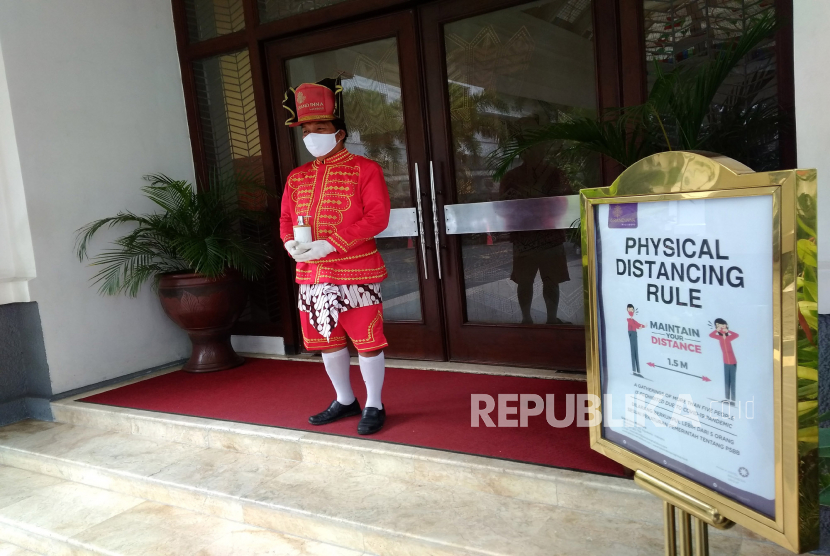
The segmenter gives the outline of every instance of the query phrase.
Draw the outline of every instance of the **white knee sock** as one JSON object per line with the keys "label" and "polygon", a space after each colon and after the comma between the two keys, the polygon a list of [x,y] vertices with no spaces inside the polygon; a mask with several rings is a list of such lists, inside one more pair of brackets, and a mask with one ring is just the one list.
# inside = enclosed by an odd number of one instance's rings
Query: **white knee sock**
{"label": "white knee sock", "polygon": [[342,350],[331,353],[322,353],[322,356],[326,371],[336,391],[337,397],[337,401],[344,405],[348,405],[354,402],[355,396],[352,390],[349,371],[350,365],[350,356],[347,348],[343,348]]}
{"label": "white knee sock", "polygon": [[382,352],[374,357],[369,357],[359,356],[360,370],[367,388],[367,399],[364,407],[374,407],[380,409],[382,408],[381,392],[385,373],[385,362],[384,353]]}

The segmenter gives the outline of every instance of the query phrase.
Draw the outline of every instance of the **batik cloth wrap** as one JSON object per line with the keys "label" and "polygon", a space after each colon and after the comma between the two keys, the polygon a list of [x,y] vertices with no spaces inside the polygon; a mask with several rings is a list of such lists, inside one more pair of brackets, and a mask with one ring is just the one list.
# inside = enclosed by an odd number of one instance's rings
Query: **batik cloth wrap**
{"label": "batik cloth wrap", "polygon": [[328,339],[338,323],[340,313],[348,310],[382,303],[380,283],[360,284],[341,284],[320,283],[316,284],[299,284],[298,310],[308,313],[310,324],[324,337]]}

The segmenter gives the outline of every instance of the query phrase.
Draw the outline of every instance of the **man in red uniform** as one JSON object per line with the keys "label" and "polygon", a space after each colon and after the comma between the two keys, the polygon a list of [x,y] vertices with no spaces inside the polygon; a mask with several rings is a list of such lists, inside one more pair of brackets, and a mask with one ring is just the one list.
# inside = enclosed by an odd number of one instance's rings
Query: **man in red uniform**
{"label": "man in red uniform", "polygon": [[[385,370],[383,348],[388,345],[384,336],[380,283],[388,273],[373,238],[387,227],[390,213],[390,199],[381,167],[375,162],[349,152],[343,145],[348,134],[343,118],[342,89],[339,80],[327,79],[317,83],[306,83],[287,92],[283,104],[290,114],[286,126],[302,126],[304,143],[316,160],[294,169],[288,177],[281,204],[280,235],[287,251],[297,263],[296,281],[300,286],[298,305],[305,348],[309,350],[321,350],[326,370],[338,396],[326,410],[309,418],[310,424],[321,425],[351,416],[361,415],[361,408],[352,390],[349,377],[350,358],[346,344],[347,335],[359,353],[360,370],[367,388],[367,398],[358,427],[359,434],[373,434],[383,426],[386,416],[381,394]],[[302,243],[295,240],[293,227],[298,224],[298,216],[311,227],[312,242]]]}

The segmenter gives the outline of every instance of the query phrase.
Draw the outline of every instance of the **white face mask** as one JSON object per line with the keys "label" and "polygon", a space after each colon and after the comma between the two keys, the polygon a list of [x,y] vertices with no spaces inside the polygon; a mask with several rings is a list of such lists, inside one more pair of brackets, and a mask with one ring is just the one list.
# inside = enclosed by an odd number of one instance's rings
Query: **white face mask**
{"label": "white face mask", "polygon": [[338,141],[336,140],[337,132],[328,134],[314,133],[307,134],[303,139],[306,147],[312,156],[317,157],[324,156],[333,150],[336,146]]}

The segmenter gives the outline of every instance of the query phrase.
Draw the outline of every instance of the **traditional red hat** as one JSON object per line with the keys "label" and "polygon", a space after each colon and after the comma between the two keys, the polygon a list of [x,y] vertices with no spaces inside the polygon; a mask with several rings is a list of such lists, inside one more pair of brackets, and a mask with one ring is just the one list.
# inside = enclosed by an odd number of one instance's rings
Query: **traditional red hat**
{"label": "traditional red hat", "polygon": [[343,118],[342,95],[342,86],[339,76],[335,79],[328,78],[315,83],[304,83],[295,88],[291,88],[286,91],[283,103],[283,107],[290,113],[290,117],[286,120],[285,124],[291,127],[297,126],[309,121],[323,121]]}

